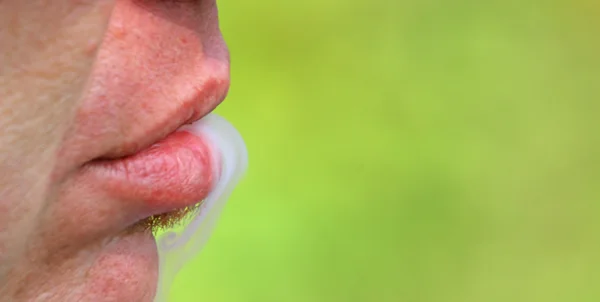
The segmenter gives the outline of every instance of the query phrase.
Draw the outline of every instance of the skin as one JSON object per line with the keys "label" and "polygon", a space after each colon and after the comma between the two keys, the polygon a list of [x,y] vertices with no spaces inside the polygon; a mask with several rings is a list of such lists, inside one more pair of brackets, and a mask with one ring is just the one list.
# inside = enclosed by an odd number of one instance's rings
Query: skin
{"label": "skin", "polygon": [[212,1],[96,0],[0,0],[0,301],[152,301],[156,290],[157,274],[156,247],[149,227],[182,215],[181,211],[161,220],[159,215],[150,225],[148,216],[160,213],[157,208],[136,203],[149,192],[125,190],[117,185],[106,185],[94,170],[94,163],[136,154],[171,133],[192,117],[198,118],[213,110],[225,96],[229,86],[229,56],[218,27],[216,4]]}

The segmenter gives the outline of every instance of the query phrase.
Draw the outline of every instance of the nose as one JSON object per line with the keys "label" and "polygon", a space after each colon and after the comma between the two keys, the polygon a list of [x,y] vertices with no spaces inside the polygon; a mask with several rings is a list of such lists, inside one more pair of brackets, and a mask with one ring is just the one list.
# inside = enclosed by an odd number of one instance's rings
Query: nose
{"label": "nose", "polygon": [[203,46],[202,52],[207,56],[220,61],[229,61],[229,54],[220,32],[216,0],[186,1],[141,0],[124,0],[118,1],[113,12],[113,18],[109,31],[109,35],[116,39],[126,39],[129,34],[143,33],[145,35],[151,35],[156,46],[171,48],[193,47],[197,42]]}

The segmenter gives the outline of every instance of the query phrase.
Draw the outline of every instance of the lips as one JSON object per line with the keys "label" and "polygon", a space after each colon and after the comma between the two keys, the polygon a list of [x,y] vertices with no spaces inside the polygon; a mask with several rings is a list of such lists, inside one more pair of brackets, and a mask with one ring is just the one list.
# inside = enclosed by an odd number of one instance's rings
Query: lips
{"label": "lips", "polygon": [[217,165],[210,142],[206,138],[192,134],[186,131],[176,131],[150,147],[130,156],[120,159],[99,161],[94,163],[95,172],[97,181],[103,184],[105,190],[110,193],[109,197],[129,203],[138,208],[137,215],[143,217],[158,215],[194,205],[206,197],[214,185],[217,177]]}

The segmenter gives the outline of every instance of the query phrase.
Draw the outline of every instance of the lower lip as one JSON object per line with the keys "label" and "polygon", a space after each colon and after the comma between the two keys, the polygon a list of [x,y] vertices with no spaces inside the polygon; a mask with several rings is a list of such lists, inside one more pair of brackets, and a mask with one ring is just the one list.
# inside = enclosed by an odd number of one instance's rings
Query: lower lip
{"label": "lower lip", "polygon": [[105,182],[111,195],[122,200],[141,202],[146,211],[140,215],[156,215],[191,206],[197,203],[206,197],[216,181],[214,172],[216,165],[213,161],[212,152],[209,142],[204,138],[186,131],[177,131],[150,147],[134,155],[121,159],[97,163],[102,169]]}

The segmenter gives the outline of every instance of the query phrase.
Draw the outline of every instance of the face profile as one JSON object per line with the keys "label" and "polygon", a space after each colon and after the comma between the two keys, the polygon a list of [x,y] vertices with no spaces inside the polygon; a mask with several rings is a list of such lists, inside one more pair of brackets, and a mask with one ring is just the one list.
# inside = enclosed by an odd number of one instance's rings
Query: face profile
{"label": "face profile", "polygon": [[245,146],[234,128],[221,118],[210,114],[226,97],[230,83],[228,50],[219,28],[216,1],[105,0],[101,1],[32,1],[0,0],[0,297],[13,301],[153,301],[159,289],[159,251],[154,234],[179,223],[183,219],[192,219],[182,236],[188,241],[198,234],[198,227],[210,228],[215,219],[203,217],[202,210],[217,212],[246,166]]}

